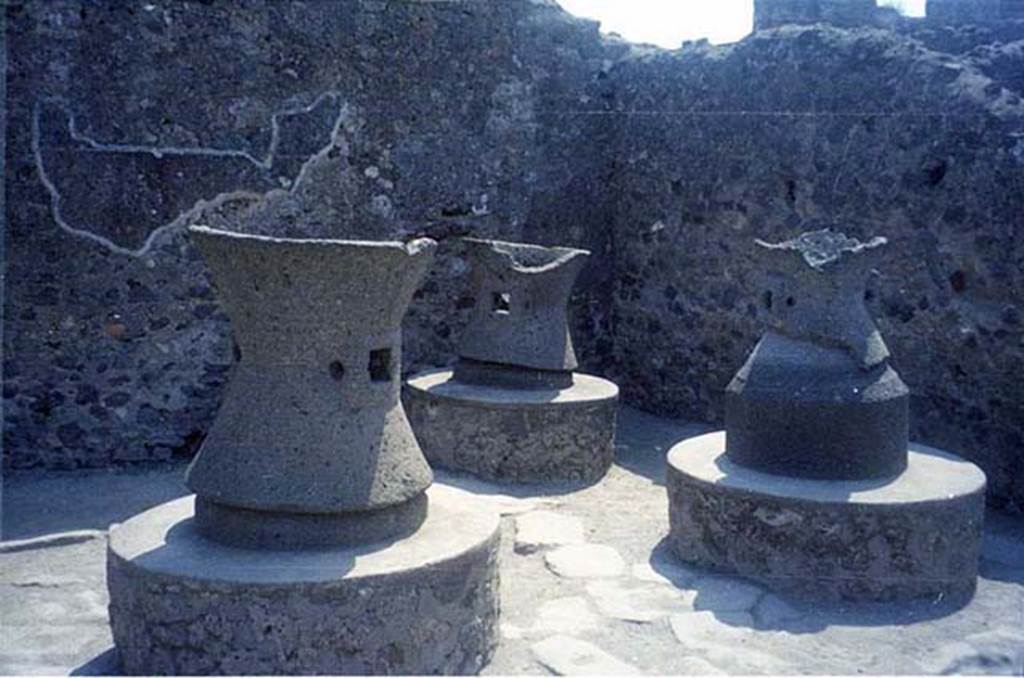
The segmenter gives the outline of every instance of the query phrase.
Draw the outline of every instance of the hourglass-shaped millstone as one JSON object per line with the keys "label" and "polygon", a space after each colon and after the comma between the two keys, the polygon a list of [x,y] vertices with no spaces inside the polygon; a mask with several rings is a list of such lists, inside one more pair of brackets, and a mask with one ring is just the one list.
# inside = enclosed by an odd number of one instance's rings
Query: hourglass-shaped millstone
{"label": "hourglass-shaped millstone", "polygon": [[889,363],[889,352],[865,306],[864,297],[867,279],[886,239],[877,237],[865,243],[827,229],[807,233],[780,244],[756,243],[768,270],[768,282],[761,300],[769,328],[726,390],[726,442],[728,458],[737,464],[768,473],[795,477],[833,479],[862,479],[886,477],[900,473],[907,465],[908,433],[908,389]]}
{"label": "hourglass-shaped millstone", "polygon": [[445,485],[435,485],[399,400],[400,321],[436,247],[432,239],[401,243],[277,239],[192,228],[191,235],[209,265],[240,350],[215,421],[186,479],[195,494],[168,501],[111,527],[106,553],[111,633],[126,674],[193,675],[462,675],[478,673],[492,656],[498,640],[498,556],[501,532],[499,514]]}
{"label": "hourglass-shaped millstone", "polygon": [[572,288],[590,253],[585,250],[465,238],[464,242],[472,268],[475,304],[470,321],[462,336],[458,351],[460,359],[455,369],[455,379],[462,382],[527,387],[555,387],[572,385],[571,371],[578,367],[567,321],[567,305]]}
{"label": "hourglass-shaped millstone", "polygon": [[571,289],[590,253],[584,250],[473,239],[463,239],[472,265],[475,305],[458,349],[459,358],[454,368],[431,370],[409,377],[402,395],[411,423],[424,452],[432,465],[469,472],[485,478],[534,483],[561,480],[597,481],[613,463],[618,389],[614,383],[596,376],[574,372],[577,365],[566,315]]}
{"label": "hourglass-shaped millstone", "polygon": [[400,401],[401,319],[432,258],[436,242],[425,238],[408,243],[277,239],[192,227],[189,232],[213,273],[215,285],[230,319],[239,354],[216,417],[200,451],[187,472],[186,483],[196,494],[196,522],[203,535],[226,543],[277,548],[374,542],[414,530],[426,515],[425,491],[433,477],[411,430]]}

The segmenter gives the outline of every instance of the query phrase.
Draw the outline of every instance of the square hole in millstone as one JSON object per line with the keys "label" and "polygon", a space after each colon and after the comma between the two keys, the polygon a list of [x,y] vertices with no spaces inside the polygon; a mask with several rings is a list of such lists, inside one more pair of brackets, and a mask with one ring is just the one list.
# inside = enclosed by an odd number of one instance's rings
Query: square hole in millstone
{"label": "square hole in millstone", "polygon": [[371,381],[379,382],[390,381],[391,377],[391,348],[383,348],[370,351],[369,363],[368,367],[371,379]]}
{"label": "square hole in millstone", "polygon": [[511,295],[507,292],[495,292],[492,296],[492,312],[499,314],[506,314],[510,313]]}
{"label": "square hole in millstone", "polygon": [[343,379],[345,371],[343,363],[339,360],[334,360],[328,366],[328,371],[332,379],[336,381],[340,381]]}

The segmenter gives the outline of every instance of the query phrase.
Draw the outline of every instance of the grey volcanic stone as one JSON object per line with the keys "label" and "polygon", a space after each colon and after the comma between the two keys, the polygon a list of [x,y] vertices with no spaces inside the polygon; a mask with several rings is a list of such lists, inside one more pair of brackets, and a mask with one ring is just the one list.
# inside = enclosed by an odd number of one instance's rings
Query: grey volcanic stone
{"label": "grey volcanic stone", "polygon": [[[408,244],[345,241],[280,239],[195,228],[189,230],[214,273],[217,289],[231,318],[239,357],[212,428],[186,475],[186,483],[201,499],[195,520],[210,537],[261,546],[273,545],[279,534],[282,548],[303,543],[371,541],[413,529],[423,518],[423,502],[414,502],[432,481],[432,475],[412,433],[400,402],[401,319],[433,255],[434,241],[425,238]],[[356,513],[388,509],[407,504],[406,508],[364,521]],[[283,519],[264,515],[269,511],[286,514]],[[323,514],[350,514],[328,520]]]}
{"label": "grey volcanic stone", "polygon": [[375,510],[333,513],[315,513],[257,510],[234,507],[197,497],[195,506],[196,522],[204,536],[224,544],[250,549],[298,549],[328,545],[356,545],[376,542],[383,538],[398,538],[410,535],[422,524],[428,512],[428,502],[425,494],[421,493],[402,503]]}
{"label": "grey volcanic stone", "polygon": [[769,329],[726,390],[726,436],[728,457],[737,464],[778,475],[818,478],[855,479],[893,476],[906,468],[909,390],[889,363],[889,352],[864,304],[865,283],[886,239],[877,237],[865,243],[825,228],[776,245],[757,241],[759,252],[769,272],[762,299]]}
{"label": "grey volcanic stone", "polygon": [[590,253],[585,250],[473,239],[465,239],[468,257],[472,263],[475,304],[469,323],[461,338],[458,350],[460,358],[540,370],[573,371],[578,365],[568,325],[566,308],[572,288]]}
{"label": "grey volcanic stone", "polygon": [[769,284],[761,298],[767,310],[766,323],[777,331],[793,338],[844,349],[861,369],[869,370],[889,359],[890,353],[863,302],[868,277],[880,259],[880,249],[889,242],[880,236],[864,242],[826,228],[815,231],[808,231],[793,239],[774,244],[756,240],[759,257],[769,272]]}
{"label": "grey volcanic stone", "polygon": [[888,363],[869,371],[863,371],[842,351],[788,338],[772,331],[766,333],[728,387],[726,397],[726,427],[728,455],[735,463],[770,473],[807,478],[851,479],[893,476],[906,468],[909,390]]}
{"label": "grey volcanic stone", "polygon": [[111,530],[108,563],[111,627],[125,670],[130,673],[185,674],[413,674],[478,672],[490,658],[497,643],[499,523],[496,514],[464,508],[460,499],[436,487],[429,490],[430,512],[420,529],[410,538],[368,546],[295,552],[262,552],[230,548],[204,539],[194,527],[191,497],[175,500],[138,515]]}
{"label": "grey volcanic stone", "polygon": [[571,387],[573,380],[573,372],[566,370],[546,370],[532,369],[497,363],[483,362],[461,357],[455,364],[453,378],[460,383],[515,389],[561,389]]}
{"label": "grey volcanic stone", "polygon": [[891,480],[825,481],[768,475],[733,464],[724,453],[725,433],[717,432],[689,439],[673,447],[668,456],[670,539],[676,556],[689,563],[752,578],[770,587],[826,598],[879,601],[943,595],[957,598],[974,592],[984,514],[985,475],[975,466],[953,455],[912,443],[907,470]]}
{"label": "grey volcanic stone", "polygon": [[1009,18],[1009,7],[1015,3],[1005,0],[927,0],[926,9],[926,14],[929,20],[936,22],[957,23],[983,23],[997,22],[1003,18]]}
{"label": "grey volcanic stone", "polygon": [[455,381],[451,370],[437,370],[410,377],[403,391],[403,400],[418,441],[431,464],[470,472],[485,478],[532,482],[567,480],[595,481],[601,478],[613,462],[618,389],[615,384],[595,376],[574,373],[572,387],[561,389],[517,389],[466,384]]}
{"label": "grey volcanic stone", "polygon": [[762,30],[792,23],[816,23],[823,22],[843,26],[852,26],[873,25],[878,22],[881,11],[878,7],[876,0],[754,0],[754,30]]}

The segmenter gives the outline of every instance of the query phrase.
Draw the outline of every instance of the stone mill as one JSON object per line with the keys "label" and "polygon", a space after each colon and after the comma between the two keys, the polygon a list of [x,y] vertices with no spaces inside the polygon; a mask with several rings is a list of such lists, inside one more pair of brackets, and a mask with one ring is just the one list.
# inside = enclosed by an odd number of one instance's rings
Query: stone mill
{"label": "stone mill", "polygon": [[496,644],[498,516],[472,508],[432,482],[432,473],[412,433],[400,400],[401,319],[433,256],[436,243],[426,238],[406,243],[281,239],[193,227],[189,233],[205,258],[233,326],[237,360],[216,419],[185,480],[195,495],[168,502],[135,516],[111,530],[108,563],[111,623],[115,642],[127,672],[190,674],[343,674],[475,672],[488,660]]}
{"label": "stone mill", "polygon": [[866,281],[887,243],[883,237],[862,242],[825,228],[779,244],[756,243],[768,273],[761,300],[768,328],[726,391],[725,430],[684,440],[669,451],[667,462],[671,545],[681,560],[712,569],[747,576],[779,589],[848,600],[898,600],[917,597],[970,595],[975,587],[983,521],[985,476],[976,466],[950,453],[908,441],[908,389],[891,363],[889,351],[864,303]]}
{"label": "stone mill", "polygon": [[584,250],[466,238],[464,242],[472,267],[475,304],[458,348],[458,360],[454,368],[430,371],[408,378],[403,396],[415,434],[431,464],[465,471],[487,478],[531,482],[558,480],[597,481],[612,465],[618,390],[614,382],[574,371],[578,365],[568,325],[566,308],[572,288],[590,252]]}

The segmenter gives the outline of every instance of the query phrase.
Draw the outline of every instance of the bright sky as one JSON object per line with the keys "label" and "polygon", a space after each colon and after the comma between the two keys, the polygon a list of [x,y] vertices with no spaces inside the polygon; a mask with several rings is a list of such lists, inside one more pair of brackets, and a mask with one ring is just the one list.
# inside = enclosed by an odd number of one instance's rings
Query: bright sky
{"label": "bright sky", "polygon": [[[602,32],[614,32],[633,42],[653,44],[668,48],[677,48],[682,41],[706,38],[715,44],[739,41],[751,31],[753,20],[753,0],[557,0],[565,9],[573,14],[599,20]],[[893,6],[909,16],[924,16],[925,0],[880,0],[879,5]]]}

